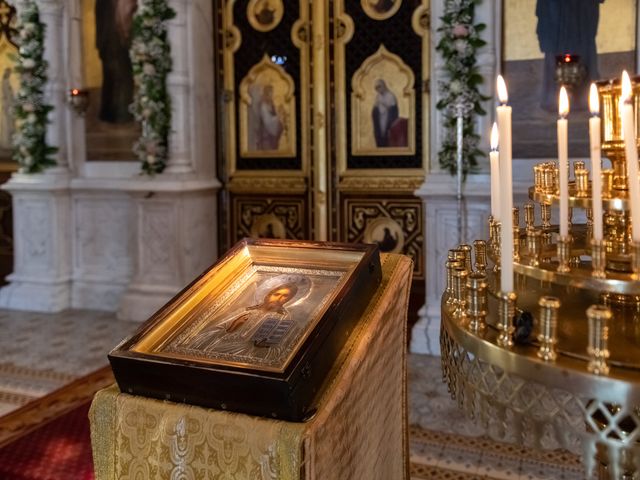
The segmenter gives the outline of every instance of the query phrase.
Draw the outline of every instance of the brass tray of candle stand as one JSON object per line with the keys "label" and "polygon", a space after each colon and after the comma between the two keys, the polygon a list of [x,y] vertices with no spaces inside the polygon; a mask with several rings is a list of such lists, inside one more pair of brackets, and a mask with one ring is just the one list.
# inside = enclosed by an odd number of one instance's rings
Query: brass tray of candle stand
{"label": "brass tray of candle stand", "polygon": [[247,239],[240,242],[216,264],[187,287],[108,355],[117,381],[123,392],[301,422],[314,412],[317,392],[382,279],[378,246],[281,240]]}

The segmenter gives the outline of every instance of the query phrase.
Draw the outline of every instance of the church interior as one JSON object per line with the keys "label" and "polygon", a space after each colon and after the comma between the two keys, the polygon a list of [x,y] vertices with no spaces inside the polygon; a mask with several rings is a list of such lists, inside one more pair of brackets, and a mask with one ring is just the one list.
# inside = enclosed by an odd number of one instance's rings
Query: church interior
{"label": "church interior", "polygon": [[639,1],[629,0],[0,0],[0,480],[220,479],[250,480],[640,479],[640,104]]}

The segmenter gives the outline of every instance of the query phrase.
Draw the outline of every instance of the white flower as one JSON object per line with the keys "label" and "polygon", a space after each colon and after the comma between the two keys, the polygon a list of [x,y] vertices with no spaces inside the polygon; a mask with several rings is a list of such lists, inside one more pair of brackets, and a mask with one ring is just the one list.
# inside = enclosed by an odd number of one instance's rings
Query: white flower
{"label": "white flower", "polygon": [[156,157],[153,155],[147,155],[146,158],[147,163],[152,164],[154,164],[156,160]]}
{"label": "white flower", "polygon": [[454,47],[460,54],[464,54],[467,50],[468,46],[468,42],[464,39],[458,39],[454,41]]}
{"label": "white flower", "polygon": [[149,63],[145,63],[143,66],[143,73],[147,75],[152,76],[156,74],[156,70],[153,64]]}
{"label": "white flower", "polygon": [[27,117],[27,119],[26,119],[28,123],[36,123],[37,119],[37,117],[34,113],[30,113]]}
{"label": "white flower", "polygon": [[32,59],[26,58],[28,59],[24,59],[22,63],[22,66],[27,69],[31,69],[35,68],[36,64],[36,62]]}
{"label": "white flower", "polygon": [[33,103],[28,102],[23,105],[23,110],[26,112],[33,112],[35,109],[35,105],[34,107]]}
{"label": "white flower", "polygon": [[27,166],[31,166],[33,163],[33,157],[29,155],[24,157],[24,162]]}
{"label": "white flower", "polygon": [[452,93],[457,94],[461,92],[463,88],[463,86],[461,82],[457,80],[453,80],[449,85],[449,89]]}

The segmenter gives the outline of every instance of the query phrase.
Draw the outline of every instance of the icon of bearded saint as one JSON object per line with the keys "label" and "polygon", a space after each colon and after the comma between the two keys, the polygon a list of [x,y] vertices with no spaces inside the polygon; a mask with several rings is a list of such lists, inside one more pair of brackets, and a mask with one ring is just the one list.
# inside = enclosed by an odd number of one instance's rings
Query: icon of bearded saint
{"label": "icon of bearded saint", "polygon": [[302,275],[282,274],[266,279],[256,287],[255,304],[235,311],[230,314],[223,312],[223,317],[209,321],[203,329],[185,341],[185,347],[199,351],[236,356],[251,354],[264,359],[278,359],[286,347],[286,341],[299,326],[291,315],[289,309],[303,300],[310,294],[311,282],[309,278]]}

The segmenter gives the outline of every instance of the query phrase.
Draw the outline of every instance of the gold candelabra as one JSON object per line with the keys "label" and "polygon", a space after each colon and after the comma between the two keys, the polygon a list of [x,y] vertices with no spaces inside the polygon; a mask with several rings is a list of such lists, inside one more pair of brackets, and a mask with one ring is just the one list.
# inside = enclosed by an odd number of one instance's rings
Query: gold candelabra
{"label": "gold candelabra", "polygon": [[[500,224],[490,217],[488,242],[475,242],[476,268],[472,268],[469,245],[449,251],[447,266],[449,285],[443,296],[441,342],[443,371],[452,393],[461,406],[489,428],[496,428],[498,433],[526,445],[568,449],[582,456],[588,475],[598,474],[601,479],[640,479],[640,244],[632,241],[629,210],[627,169],[618,108],[621,86],[617,80],[598,84],[602,118],[603,155],[609,159],[612,167],[602,171],[603,241],[593,241],[591,183],[584,162],[574,162],[573,180],[569,185],[569,210],[586,210],[587,224],[570,224],[570,235],[560,237],[557,226],[550,223],[551,207],[559,202],[559,176],[556,162],[544,162],[533,167],[534,184],[529,190],[530,203],[525,206],[525,227],[519,227],[517,208],[514,212],[514,292],[503,292],[500,283]],[[634,110],[636,120],[640,112],[640,81],[634,88]]]}

